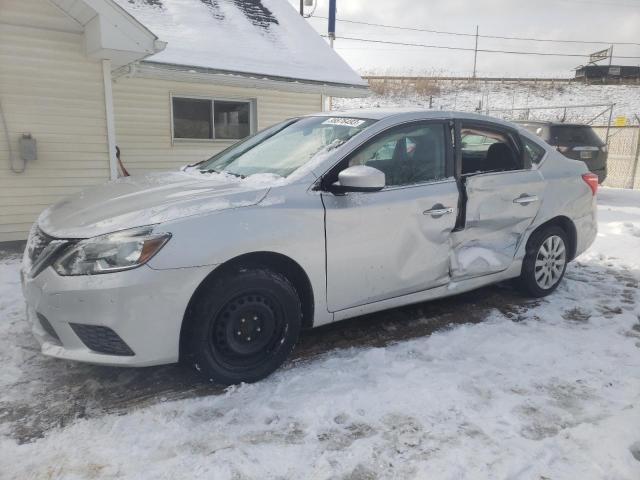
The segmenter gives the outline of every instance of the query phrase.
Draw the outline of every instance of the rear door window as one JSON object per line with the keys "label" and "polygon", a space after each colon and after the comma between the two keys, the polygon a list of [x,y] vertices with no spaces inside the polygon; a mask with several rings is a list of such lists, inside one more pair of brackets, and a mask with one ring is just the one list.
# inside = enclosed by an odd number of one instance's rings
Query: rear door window
{"label": "rear door window", "polygon": [[463,122],[461,130],[461,148],[462,163],[461,170],[463,175],[468,174],[505,171],[518,170],[523,168],[522,160],[510,134],[501,130],[498,126],[467,124]]}

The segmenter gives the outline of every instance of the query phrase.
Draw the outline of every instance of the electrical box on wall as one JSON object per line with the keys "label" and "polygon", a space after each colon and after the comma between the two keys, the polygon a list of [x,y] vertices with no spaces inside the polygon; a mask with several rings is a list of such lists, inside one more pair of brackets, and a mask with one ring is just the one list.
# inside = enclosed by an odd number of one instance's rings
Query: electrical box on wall
{"label": "electrical box on wall", "polygon": [[24,133],[19,140],[20,155],[23,161],[27,162],[31,161],[35,161],[37,158],[37,144],[36,140],[32,137],[30,133]]}

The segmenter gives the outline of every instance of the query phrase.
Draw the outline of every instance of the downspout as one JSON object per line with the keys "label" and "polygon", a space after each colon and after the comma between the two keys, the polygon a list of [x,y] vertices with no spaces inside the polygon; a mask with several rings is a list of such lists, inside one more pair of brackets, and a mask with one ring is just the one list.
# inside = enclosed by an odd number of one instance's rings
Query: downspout
{"label": "downspout", "polygon": [[103,83],[104,91],[105,109],[107,133],[107,140],[109,159],[110,180],[114,180],[118,178],[118,163],[116,147],[115,126],[113,100],[111,68],[111,59],[102,60]]}

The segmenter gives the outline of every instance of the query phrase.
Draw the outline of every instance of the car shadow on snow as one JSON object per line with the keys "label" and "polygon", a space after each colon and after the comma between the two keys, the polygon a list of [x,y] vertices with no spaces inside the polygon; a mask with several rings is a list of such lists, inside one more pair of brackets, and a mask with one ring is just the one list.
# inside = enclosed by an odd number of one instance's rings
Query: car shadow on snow
{"label": "car shadow on snow", "polygon": [[[122,414],[131,410],[163,402],[193,397],[222,394],[226,387],[208,383],[189,367],[178,365],[130,369],[88,365],[43,357],[34,339],[26,333],[19,341],[21,347],[30,353],[22,366],[24,373],[20,382],[11,386],[18,401],[0,403],[0,423],[8,424],[10,435],[21,444],[41,437],[50,429],[65,426],[80,418],[94,417],[110,413]],[[307,362],[334,349],[351,348],[379,347],[407,339],[421,337],[454,325],[481,322],[494,308],[515,321],[520,320],[520,314],[535,305],[536,301],[524,299],[508,284],[500,284],[452,297],[385,311],[339,322],[304,332],[291,358],[283,368],[293,371],[300,362]]]}

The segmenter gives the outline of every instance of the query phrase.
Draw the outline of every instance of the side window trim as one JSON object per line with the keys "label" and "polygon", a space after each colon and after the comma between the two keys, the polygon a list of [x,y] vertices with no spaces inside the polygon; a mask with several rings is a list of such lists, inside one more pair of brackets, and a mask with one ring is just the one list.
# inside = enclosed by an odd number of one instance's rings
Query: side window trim
{"label": "side window trim", "polygon": [[415,125],[428,124],[436,124],[444,126],[445,138],[445,172],[446,178],[426,181],[403,185],[392,185],[386,186],[380,191],[394,190],[404,188],[408,188],[435,183],[439,183],[453,177],[455,172],[454,159],[455,153],[452,141],[452,134],[454,123],[446,119],[424,119],[420,120],[412,120],[396,124],[385,129],[377,133],[372,137],[358,145],[349,152],[324,174],[319,184],[321,190],[326,191],[330,191],[330,186],[326,183],[341,171],[346,168],[350,159],[355,155],[372,143],[378,140],[381,136],[386,135],[393,130],[399,128],[409,128]]}

